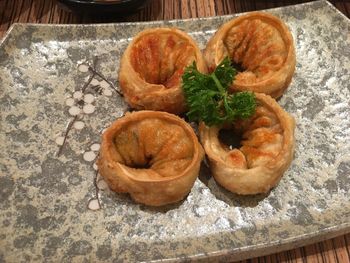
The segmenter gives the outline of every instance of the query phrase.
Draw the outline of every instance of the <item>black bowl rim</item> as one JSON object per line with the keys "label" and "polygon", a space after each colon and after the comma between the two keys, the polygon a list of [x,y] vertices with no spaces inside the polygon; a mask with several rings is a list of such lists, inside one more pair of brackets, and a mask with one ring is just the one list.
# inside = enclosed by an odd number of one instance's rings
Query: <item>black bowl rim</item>
{"label": "black bowl rim", "polygon": [[130,3],[143,2],[145,1],[135,0],[118,0],[102,2],[96,2],[93,0],[85,0],[87,1],[79,0],[61,0],[61,2],[76,4],[89,5],[105,6],[110,5],[114,5],[114,6],[118,5],[122,5]]}

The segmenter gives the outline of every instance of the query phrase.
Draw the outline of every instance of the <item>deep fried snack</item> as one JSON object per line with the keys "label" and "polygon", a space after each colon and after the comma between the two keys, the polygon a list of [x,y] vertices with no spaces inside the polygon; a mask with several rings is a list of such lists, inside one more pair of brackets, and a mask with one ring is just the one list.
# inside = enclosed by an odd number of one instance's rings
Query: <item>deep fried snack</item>
{"label": "deep fried snack", "polygon": [[195,61],[200,72],[205,73],[207,72],[206,64],[201,52],[197,45],[191,37],[181,30],[174,28],[155,28],[145,30],[136,35],[131,43],[130,43],[122,57],[119,75],[120,86],[124,94],[126,100],[134,109],[140,109],[165,111],[176,114],[183,113],[186,109],[186,105],[182,89],[182,75],[186,66],[190,65]]}
{"label": "deep fried snack", "polygon": [[99,172],[113,191],[121,193],[129,193],[133,199],[137,202],[153,206],[159,206],[176,202],[182,200],[190,191],[198,174],[200,165],[204,152],[191,126],[177,116],[165,112],[149,111],[140,111],[127,114],[113,123],[103,134],[99,161],[98,162]]}
{"label": "deep fried snack", "polygon": [[295,69],[296,62],[294,45],[292,36],[287,26],[278,18],[270,14],[261,12],[252,12],[233,19],[222,25],[208,43],[204,52],[204,56],[210,71],[214,70],[217,65],[228,55],[235,65],[239,65],[242,71],[238,73],[231,88],[234,91],[242,91],[247,90],[255,92],[264,93],[276,98],[281,96],[290,83]]}
{"label": "deep fried snack", "polygon": [[220,129],[224,128],[215,126],[209,127],[202,122],[199,129],[201,142],[210,162],[210,167],[213,175],[216,181],[225,188],[234,193],[245,195],[262,193],[266,193],[273,187],[277,185],[284,172],[287,170],[293,158],[294,148],[295,143],[294,134],[295,125],[294,118],[282,109],[274,99],[267,95],[256,93],[257,105],[255,114],[247,120],[235,122],[230,128],[233,134],[242,134],[241,147],[232,149],[220,141],[218,137]]}

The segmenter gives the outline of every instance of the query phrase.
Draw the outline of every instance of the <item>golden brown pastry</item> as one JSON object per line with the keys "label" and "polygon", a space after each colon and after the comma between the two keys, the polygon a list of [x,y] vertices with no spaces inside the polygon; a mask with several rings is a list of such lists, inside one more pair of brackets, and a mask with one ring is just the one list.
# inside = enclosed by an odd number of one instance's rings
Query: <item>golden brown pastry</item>
{"label": "golden brown pastry", "polygon": [[197,45],[189,35],[179,29],[173,28],[155,28],[145,30],[136,35],[125,51],[122,58],[119,75],[120,86],[124,94],[126,100],[133,108],[141,110],[141,109],[165,111],[176,114],[184,113],[186,106],[182,89],[182,75],[186,66],[190,65],[195,61],[199,70],[203,73],[207,71],[205,62],[201,52]]}
{"label": "golden brown pastry", "polygon": [[295,69],[296,62],[294,45],[292,36],[286,25],[278,18],[270,14],[261,12],[252,12],[233,19],[222,25],[208,43],[204,52],[204,56],[210,71],[214,70],[217,65],[228,55],[234,63],[240,65],[242,70],[236,77],[231,88],[234,91],[242,91],[246,90],[268,94],[275,98],[280,97],[291,82],[291,79]]}
{"label": "golden brown pastry", "polygon": [[212,173],[216,181],[221,185],[230,191],[239,194],[246,195],[251,194],[266,193],[279,182],[280,178],[290,165],[293,157],[295,140],[294,133],[295,123],[293,117],[283,110],[274,99],[267,95],[256,93],[257,105],[256,112],[250,119],[236,122],[232,127],[232,135],[237,134],[242,134],[241,147],[233,149],[221,142],[218,137],[219,132],[221,128],[216,126],[209,127],[202,123],[199,128],[201,141],[209,160]]}
{"label": "golden brown pastry", "polygon": [[113,123],[103,134],[99,160],[98,165],[100,173],[112,190],[121,193],[129,193],[134,200],[140,203],[153,206],[159,206],[180,201],[189,193],[198,175],[200,164],[204,154],[203,150],[191,126],[177,116],[165,112],[149,111],[140,111],[127,114]]}

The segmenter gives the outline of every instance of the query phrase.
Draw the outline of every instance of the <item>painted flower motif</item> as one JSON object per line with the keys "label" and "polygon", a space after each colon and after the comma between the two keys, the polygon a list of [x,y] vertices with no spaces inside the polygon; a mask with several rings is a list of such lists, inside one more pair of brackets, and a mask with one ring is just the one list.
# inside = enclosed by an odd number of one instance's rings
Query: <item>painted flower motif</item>
{"label": "painted flower motif", "polygon": [[101,191],[106,191],[110,190],[108,185],[104,180],[99,173],[98,168],[96,162],[96,160],[98,156],[100,148],[100,144],[98,143],[93,143],[90,147],[88,151],[86,151],[83,155],[83,159],[88,162],[94,162],[93,164],[93,168],[95,171],[94,183],[95,189],[95,197],[90,199],[88,202],[88,209],[95,211],[95,210],[99,210],[101,207],[101,201],[99,197],[100,190]]}
{"label": "painted flower motif", "polygon": [[95,143],[91,145],[89,151],[86,151],[83,155],[83,159],[88,162],[91,162],[95,160],[98,155],[100,147],[100,145],[99,143]]}
{"label": "painted flower motif", "polygon": [[80,91],[76,91],[71,95],[73,96],[66,99],[66,104],[69,108],[68,113],[72,116],[76,116],[80,114],[87,114],[87,115],[91,114],[95,111],[95,107],[94,103],[95,101],[95,97],[94,95],[90,93],[84,94],[84,93]]}
{"label": "painted flower motif", "polygon": [[99,95],[107,96],[108,97],[113,95],[113,89],[117,94],[122,95],[114,86],[111,82],[107,80],[104,76],[95,69],[95,61],[93,67],[86,63],[78,64],[78,71],[82,73],[89,73],[84,79],[85,82],[83,86],[80,90],[74,91],[70,97],[66,98],[65,103],[68,107],[68,113],[73,117],[68,125],[64,136],[60,135],[55,138],[56,144],[60,146],[58,156],[60,155],[65,144],[69,133],[73,129],[77,130],[81,130],[85,127],[85,123],[81,120],[83,120],[84,115],[89,115],[95,112],[96,108],[96,100]]}
{"label": "painted flower motif", "polygon": [[[97,106],[95,106],[97,97],[101,95],[109,97],[113,95],[113,91],[120,96],[123,96],[121,92],[108,80],[100,73],[96,69],[96,58],[92,66],[86,63],[78,64],[78,71],[82,73],[89,73],[84,79],[84,85],[80,90],[74,91],[70,97],[66,98],[65,103],[69,108],[68,111],[72,117],[62,137],[62,134],[58,135],[55,139],[56,144],[60,146],[57,155],[58,157],[62,152],[63,148],[68,139],[69,134],[72,129],[79,130],[84,129],[85,124],[82,120],[85,115],[89,115],[95,112]],[[88,150],[83,153],[83,159],[87,162],[93,162],[93,168],[95,171],[94,183],[95,189],[95,197],[89,200],[88,207],[91,210],[99,210],[101,207],[101,202],[99,198],[99,191],[105,191],[109,189],[108,185],[98,173],[98,168],[96,164],[96,160],[98,156],[100,148],[100,144],[96,143],[93,143]]]}

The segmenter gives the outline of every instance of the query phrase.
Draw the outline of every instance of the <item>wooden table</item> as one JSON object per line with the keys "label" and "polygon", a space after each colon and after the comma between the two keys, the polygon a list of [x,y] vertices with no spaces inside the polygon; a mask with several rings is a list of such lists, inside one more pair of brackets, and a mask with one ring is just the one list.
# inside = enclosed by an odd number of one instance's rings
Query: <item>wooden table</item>
{"label": "wooden table", "polygon": [[[0,0],[0,40],[11,25],[16,22],[24,23],[28,22],[33,23],[56,23],[60,24],[73,23],[94,23],[105,22],[138,21],[163,20],[171,19],[204,17],[222,15],[269,8],[301,3],[306,1],[297,1],[293,0],[285,1],[276,1],[260,0],[256,1],[248,0],[216,0],[183,0],[179,1],[175,0],[153,0],[142,10],[132,15],[125,17],[121,17],[81,15],[73,14],[60,8],[54,0]],[[305,263],[312,262],[350,262],[350,233],[322,242],[291,250],[267,256],[250,259],[242,262],[301,262]],[[350,1],[331,1],[335,6],[348,17],[350,16]]]}

